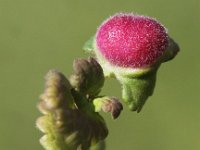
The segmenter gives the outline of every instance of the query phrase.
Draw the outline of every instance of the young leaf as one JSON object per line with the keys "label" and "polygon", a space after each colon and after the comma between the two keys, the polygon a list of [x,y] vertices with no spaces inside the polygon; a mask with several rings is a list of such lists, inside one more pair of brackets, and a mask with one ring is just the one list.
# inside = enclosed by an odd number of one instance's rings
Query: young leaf
{"label": "young leaf", "polygon": [[94,49],[93,43],[94,45],[95,36],[93,36],[87,41],[86,41],[83,47],[83,51],[84,50],[87,52],[92,52]]}

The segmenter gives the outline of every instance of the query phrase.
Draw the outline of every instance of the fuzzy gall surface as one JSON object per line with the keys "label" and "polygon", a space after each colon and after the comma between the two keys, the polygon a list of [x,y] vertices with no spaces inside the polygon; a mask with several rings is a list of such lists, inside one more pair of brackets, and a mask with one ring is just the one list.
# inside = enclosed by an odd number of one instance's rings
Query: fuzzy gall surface
{"label": "fuzzy gall surface", "polygon": [[99,28],[96,34],[96,44],[97,48],[107,61],[111,63],[112,65],[116,66],[132,68],[143,68],[151,66],[156,63],[156,62],[162,55],[166,49],[168,45],[168,35],[164,27],[159,22],[154,19],[148,17],[125,13],[125,14],[120,13],[115,15],[104,22],[102,24]]}

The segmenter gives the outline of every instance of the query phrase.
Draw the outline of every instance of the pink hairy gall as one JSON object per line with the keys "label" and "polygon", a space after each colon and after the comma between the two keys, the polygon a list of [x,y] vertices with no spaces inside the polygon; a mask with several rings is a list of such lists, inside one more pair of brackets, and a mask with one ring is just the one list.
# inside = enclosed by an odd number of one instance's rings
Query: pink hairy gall
{"label": "pink hairy gall", "polygon": [[104,22],[100,26],[96,34],[96,44],[97,48],[104,58],[113,65],[116,66],[131,68],[143,68],[148,67],[154,65],[163,54],[167,47],[169,42],[169,38],[166,30],[164,26],[154,19],[144,16],[136,15],[128,13],[120,13],[111,17]]}

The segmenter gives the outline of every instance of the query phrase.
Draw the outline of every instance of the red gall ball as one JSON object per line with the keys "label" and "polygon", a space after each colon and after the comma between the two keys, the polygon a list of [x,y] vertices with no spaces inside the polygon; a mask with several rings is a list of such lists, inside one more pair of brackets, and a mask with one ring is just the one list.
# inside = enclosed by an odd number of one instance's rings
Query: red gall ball
{"label": "red gall ball", "polygon": [[99,28],[96,34],[96,44],[97,48],[107,61],[111,63],[112,65],[116,66],[132,68],[143,68],[151,66],[156,63],[161,56],[162,56],[168,45],[169,38],[166,30],[164,26],[154,19],[144,16],[136,15],[128,13],[121,13],[115,15],[108,19],[104,22],[102,24]]}

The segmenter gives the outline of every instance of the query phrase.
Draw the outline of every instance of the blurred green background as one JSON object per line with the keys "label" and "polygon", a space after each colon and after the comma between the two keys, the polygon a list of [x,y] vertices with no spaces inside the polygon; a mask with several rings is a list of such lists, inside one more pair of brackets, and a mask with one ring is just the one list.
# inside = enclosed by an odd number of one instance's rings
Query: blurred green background
{"label": "blurred green background", "polygon": [[[40,114],[36,108],[38,97],[43,90],[44,86],[44,76],[49,69],[54,68],[64,72],[68,77],[72,71],[72,64],[74,59],[80,57],[87,57],[88,55],[83,52],[82,46],[87,39],[94,34],[99,24],[105,19],[116,12],[134,12],[154,17],[161,21],[168,29],[169,33],[180,45],[181,51],[175,59],[169,63],[163,64],[158,73],[158,79],[154,94],[148,101],[140,114],[128,111],[126,106],[119,119],[113,121],[109,114],[104,114],[110,133],[107,139],[107,150],[200,150],[200,63],[199,59],[200,53],[199,47],[200,41],[200,0],[194,0],[187,1],[183,0],[97,0],[0,0],[0,150],[43,150],[38,141],[42,134],[35,128],[35,120]],[[115,80],[109,79],[106,83],[102,93],[121,97],[120,85]]]}

